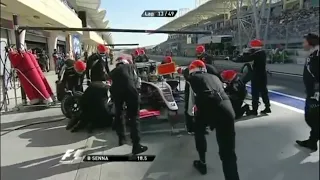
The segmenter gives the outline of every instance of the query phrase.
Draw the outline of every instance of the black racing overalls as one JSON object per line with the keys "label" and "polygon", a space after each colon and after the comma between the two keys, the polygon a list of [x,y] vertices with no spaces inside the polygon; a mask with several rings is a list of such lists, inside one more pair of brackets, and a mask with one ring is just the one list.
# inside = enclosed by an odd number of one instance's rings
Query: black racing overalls
{"label": "black racing overalls", "polygon": [[204,61],[207,65],[208,64],[213,65],[214,63],[214,57],[211,55],[207,53],[203,53],[199,55],[198,54],[197,59]]}
{"label": "black racing overalls", "polygon": [[319,92],[319,49],[316,49],[316,50],[312,52],[308,58],[307,57],[303,73],[303,80],[305,85],[306,91],[307,97],[306,95],[305,108],[305,120],[311,129],[310,134],[309,140],[313,142],[317,142],[319,139],[319,102],[320,101],[316,100],[314,96],[316,92]]}
{"label": "black racing overalls", "polygon": [[[190,88],[190,96],[194,96],[194,100],[197,110],[195,113],[195,124],[194,128],[195,132],[195,138],[196,148],[199,154],[200,160],[204,157],[207,150],[207,144],[205,134],[206,128],[208,125],[216,130],[216,136],[219,148],[219,153],[222,164],[224,175],[226,180],[239,180],[239,177],[237,167],[237,159],[235,151],[235,124],[234,126],[235,114],[232,105],[227,95],[224,91],[222,83],[218,77],[207,73],[195,73],[189,77]],[[188,112],[190,115],[190,109],[194,106],[189,101]]]}
{"label": "black racing overalls", "polygon": [[[185,102],[185,110],[184,114],[185,114],[186,127],[188,131],[189,132],[193,132],[193,126],[192,128],[193,121],[193,117],[189,115],[188,115],[187,111],[189,95],[189,83],[185,83],[185,89],[184,93],[185,97],[184,96]],[[206,64],[206,68],[208,73],[211,74],[215,75],[221,79],[220,76],[219,72],[215,66],[208,64]],[[183,75],[186,81],[188,81],[189,73],[189,69],[187,68],[183,71]]]}
{"label": "black racing overalls", "polygon": [[239,76],[238,74],[237,76],[233,81],[229,83],[225,89],[225,91],[228,95],[231,102],[236,115],[236,119],[241,118],[244,114],[244,113],[248,111],[248,105],[243,105],[245,99],[247,95],[247,92],[245,84],[242,81]]}
{"label": "black racing overalls", "polygon": [[112,83],[110,90],[113,100],[115,104],[115,117],[114,126],[119,137],[120,142],[125,140],[125,124],[126,122],[123,116],[124,104],[125,104],[127,108],[126,110],[126,114],[130,124],[130,132],[131,138],[133,145],[138,145],[140,142],[139,116],[139,104],[140,106],[139,93],[137,88],[138,78],[135,69],[134,65],[130,64],[120,64],[110,72],[110,76]]}
{"label": "black racing overalls", "polygon": [[95,53],[88,57],[86,71],[86,77],[92,81],[106,81],[107,77],[110,72],[108,64],[107,58],[108,57],[104,54]]}
{"label": "black racing overalls", "polygon": [[270,108],[270,102],[268,94],[267,81],[266,60],[266,55],[265,51],[261,50],[250,49],[252,50],[248,53],[244,53],[241,57],[240,55],[235,62],[253,62],[252,67],[251,89],[252,99],[252,108],[253,112],[258,110],[259,102],[260,95],[266,108]]}

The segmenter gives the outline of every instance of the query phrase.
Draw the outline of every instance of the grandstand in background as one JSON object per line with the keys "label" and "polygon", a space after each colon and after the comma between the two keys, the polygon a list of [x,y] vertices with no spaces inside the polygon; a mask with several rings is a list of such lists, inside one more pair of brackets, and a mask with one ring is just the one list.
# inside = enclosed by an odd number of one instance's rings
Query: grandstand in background
{"label": "grandstand in background", "polygon": [[[256,14],[253,10],[254,8],[248,3],[243,2],[243,6],[240,8],[239,13],[233,0],[226,2],[220,2],[220,4],[229,4],[222,9],[217,6],[213,6],[212,10],[218,13],[211,13],[204,12],[204,14],[210,14],[203,18],[201,22],[196,22],[194,19],[190,20],[188,18],[180,17],[158,29],[165,30],[206,30],[213,31],[214,36],[229,35],[233,37],[232,43],[228,42],[220,44],[215,44],[211,43],[210,47],[219,53],[238,48],[238,50],[247,44],[253,38],[259,35],[266,43],[266,49],[272,49],[278,47],[286,49],[301,49],[303,35],[309,32],[319,33],[319,1],[315,0],[289,0],[285,2],[275,2],[270,0],[273,4],[261,3],[260,7],[256,7],[260,24],[260,29],[258,35],[256,34],[255,19]],[[202,35],[183,35],[171,34],[166,41],[160,44],[153,49],[153,53],[158,54],[164,54],[169,51],[178,56],[194,56],[194,49],[197,44],[203,44],[198,40],[206,38]],[[187,12],[184,16],[194,13],[195,9]],[[195,23],[188,24],[187,21],[195,21]],[[217,2],[222,0],[213,0]],[[199,9],[204,7],[200,5]],[[207,7],[206,11],[210,11]]]}

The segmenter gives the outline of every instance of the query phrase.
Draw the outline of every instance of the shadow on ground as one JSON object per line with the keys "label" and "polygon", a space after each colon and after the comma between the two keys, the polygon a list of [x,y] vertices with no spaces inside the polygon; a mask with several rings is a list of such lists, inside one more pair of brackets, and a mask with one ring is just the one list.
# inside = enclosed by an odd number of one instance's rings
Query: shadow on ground
{"label": "shadow on ground", "polygon": [[[23,178],[25,180],[34,180],[46,178],[57,175],[73,171],[77,171],[79,169],[80,163],[72,164],[62,164],[59,162],[64,153],[63,154],[59,154],[42,158],[32,160],[20,163],[7,166],[1,166],[1,179],[6,180],[19,180]],[[116,146],[115,142],[110,142],[104,143],[104,146],[100,146],[92,150],[87,151],[83,154],[90,154],[107,150]],[[99,164],[94,164],[90,163],[86,164],[82,163],[82,168],[85,168],[97,165]],[[87,147],[82,147],[78,149],[83,149]],[[93,147],[97,147],[97,145],[93,145]]]}
{"label": "shadow on ground", "polygon": [[[10,130],[15,129],[13,128],[18,128],[18,127],[32,124],[40,122],[47,122],[58,119],[64,119],[64,116],[62,115],[54,115],[56,116],[51,116],[43,117],[33,118],[20,120],[9,122],[7,122],[1,123],[1,131]],[[33,128],[31,125],[30,128]],[[27,126],[26,128],[28,128]]]}

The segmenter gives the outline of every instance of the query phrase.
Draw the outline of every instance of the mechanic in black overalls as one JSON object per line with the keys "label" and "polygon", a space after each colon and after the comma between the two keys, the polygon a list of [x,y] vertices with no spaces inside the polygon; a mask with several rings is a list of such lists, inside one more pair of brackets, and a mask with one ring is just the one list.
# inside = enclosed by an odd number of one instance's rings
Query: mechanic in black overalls
{"label": "mechanic in black overalls", "polygon": [[240,75],[235,71],[233,70],[226,70],[222,72],[221,73],[221,77],[226,86],[224,89],[225,89],[225,91],[228,95],[231,102],[236,115],[236,119],[242,118],[241,117],[245,114],[243,113],[250,113],[250,109],[248,104],[243,105],[245,99],[247,95],[246,84],[250,79],[250,71],[245,72]]}
{"label": "mechanic in black overalls", "polygon": [[265,105],[265,109],[260,112],[263,114],[271,113],[269,96],[268,94],[267,81],[266,60],[266,53],[263,49],[262,51],[263,43],[261,40],[255,39],[250,42],[250,48],[248,52],[242,53],[244,54],[240,56],[233,62],[253,62],[252,67],[251,91],[252,99],[252,109],[248,115],[258,115],[259,98],[261,95],[264,105]]}
{"label": "mechanic in black overalls", "polygon": [[92,81],[106,81],[106,79],[108,75],[110,72],[108,64],[107,56],[106,54],[108,53],[108,49],[105,45],[101,44],[100,43],[97,47],[98,52],[97,53],[93,53],[92,55],[88,57],[87,64],[87,68],[86,73],[87,79],[89,79]]}
{"label": "mechanic in black overalls", "polygon": [[[205,134],[206,127],[209,126],[213,129],[216,129],[216,136],[219,148],[219,153],[222,164],[224,175],[226,180],[239,180],[239,177],[237,167],[237,159],[235,151],[235,124],[234,126],[235,114],[232,105],[227,95],[224,90],[221,80],[216,76],[206,72],[206,66],[201,60],[195,60],[190,64],[189,69],[190,76],[188,80],[190,84],[188,111],[189,115],[195,114],[195,140],[196,148],[198,152],[200,160],[195,160],[193,163],[194,167],[202,174],[207,174],[206,158],[207,144]],[[195,111],[195,105],[197,110]]]}
{"label": "mechanic in black overalls", "polygon": [[207,53],[206,54],[205,47],[201,45],[197,46],[196,49],[197,59],[202,60],[207,64],[211,64],[210,65],[214,64],[214,60],[213,56]]}
{"label": "mechanic in black overalls", "polygon": [[[193,117],[188,114],[187,111],[188,102],[189,96],[189,84],[187,83],[185,83],[185,88],[184,92],[185,96],[185,112],[184,112],[186,120],[186,126],[188,133],[189,134],[193,134],[193,125],[192,127],[193,121]],[[216,67],[212,65],[206,63],[205,66],[206,64],[207,73],[215,75],[221,79],[220,74]],[[189,75],[189,69],[187,68],[182,72],[185,79],[187,82]]]}
{"label": "mechanic in black overalls", "polygon": [[303,79],[306,90],[307,96],[305,102],[305,120],[311,129],[309,139],[302,141],[298,140],[296,141],[298,145],[311,149],[313,151],[317,151],[318,147],[317,148],[317,143],[319,140],[319,36],[311,33],[305,36],[303,45],[306,50],[310,50],[310,54],[306,61],[303,73]]}
{"label": "mechanic in black overalls", "polygon": [[130,126],[130,134],[133,146],[132,151],[133,154],[138,154],[144,152],[149,148],[140,144],[140,130],[139,123],[140,99],[138,90],[141,85],[133,64],[130,64],[128,60],[124,59],[119,59],[115,68],[111,71],[110,76],[112,83],[110,90],[115,106],[115,114],[114,127],[116,131],[119,138],[119,146],[123,145],[126,141],[125,132],[125,125],[126,121],[123,114],[124,103],[127,107],[126,114],[129,120]]}
{"label": "mechanic in black overalls", "polygon": [[134,65],[136,62],[141,62],[142,60],[141,59],[140,52],[137,48],[135,51],[134,49],[134,53],[133,51],[131,55],[132,57],[132,61]]}
{"label": "mechanic in black overalls", "polygon": [[86,89],[81,97],[80,102],[81,113],[80,117],[74,117],[70,120],[66,129],[68,130],[72,128],[71,132],[75,132],[84,128],[90,133],[96,128],[111,127],[113,119],[110,111],[108,108],[107,103],[108,97],[109,99],[108,92],[109,86],[103,81],[92,81]]}
{"label": "mechanic in black overalls", "polygon": [[63,98],[65,94],[65,90],[69,90],[74,92],[77,91],[83,92],[83,84],[84,76],[86,68],[86,63],[85,63],[81,60],[76,61],[71,59],[66,59],[59,74],[58,75],[58,81],[56,81],[57,91],[57,97],[60,102]]}
{"label": "mechanic in black overalls", "polygon": [[143,49],[141,49],[140,52],[140,56],[142,60],[142,62],[149,62],[149,57],[148,57]]}

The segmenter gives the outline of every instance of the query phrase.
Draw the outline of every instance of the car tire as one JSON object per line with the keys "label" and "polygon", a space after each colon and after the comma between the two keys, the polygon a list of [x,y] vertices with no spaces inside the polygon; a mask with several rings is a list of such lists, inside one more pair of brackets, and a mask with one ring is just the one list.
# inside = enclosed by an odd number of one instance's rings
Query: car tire
{"label": "car tire", "polygon": [[61,102],[61,110],[64,115],[69,119],[75,116],[78,116],[80,112],[79,102],[81,97],[83,93],[82,92],[78,92],[73,95],[65,95]]}

